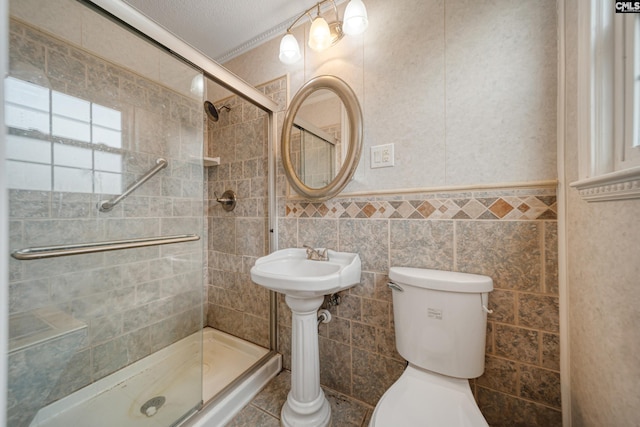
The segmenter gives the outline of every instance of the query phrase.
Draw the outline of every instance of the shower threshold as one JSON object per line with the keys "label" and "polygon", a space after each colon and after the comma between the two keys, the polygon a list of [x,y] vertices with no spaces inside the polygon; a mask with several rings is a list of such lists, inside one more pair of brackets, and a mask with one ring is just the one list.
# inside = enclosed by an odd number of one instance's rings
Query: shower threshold
{"label": "shower threshold", "polygon": [[[74,425],[90,427],[168,427],[200,406],[201,401],[208,402],[269,352],[269,350],[208,327],[202,331],[202,348],[200,344],[200,332],[195,333],[64,398],[41,409],[29,427],[58,427]],[[234,396],[230,403],[247,402],[259,389],[261,382],[267,383],[268,378],[264,378],[257,384],[251,384],[251,389],[242,391],[242,383],[237,386],[241,393],[225,390],[225,394]],[[271,368],[268,377],[275,376],[279,371],[280,361],[278,357],[277,367]],[[230,414],[241,409],[242,405],[236,408],[232,406],[224,409],[223,413]],[[216,414],[208,404],[202,412]]]}

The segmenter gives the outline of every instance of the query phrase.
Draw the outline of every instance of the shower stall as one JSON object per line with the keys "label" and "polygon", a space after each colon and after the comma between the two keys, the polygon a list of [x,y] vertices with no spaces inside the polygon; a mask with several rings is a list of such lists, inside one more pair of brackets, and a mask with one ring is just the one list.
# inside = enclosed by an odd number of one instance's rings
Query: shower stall
{"label": "shower stall", "polygon": [[[280,366],[275,351],[275,297],[250,282],[248,271],[254,260],[274,249],[272,143],[275,131],[274,102],[189,48],[121,2],[64,0],[10,0],[9,75],[5,80],[6,172],[9,195],[9,321],[7,423],[12,426],[170,426],[205,418],[215,425],[224,421],[222,405],[240,405]],[[224,210],[216,195],[230,189],[239,195],[234,211]],[[203,104],[212,92],[219,120],[207,121]]]}

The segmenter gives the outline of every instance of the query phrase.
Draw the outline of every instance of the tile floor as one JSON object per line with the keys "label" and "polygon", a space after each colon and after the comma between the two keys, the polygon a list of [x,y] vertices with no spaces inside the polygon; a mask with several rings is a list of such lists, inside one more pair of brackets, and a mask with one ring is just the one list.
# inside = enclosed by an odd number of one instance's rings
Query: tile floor
{"label": "tile floor", "polygon": [[[286,400],[290,385],[291,377],[289,371],[282,371],[230,422],[226,427],[280,427],[280,410]],[[367,427],[373,411],[372,407],[359,401],[354,400],[323,386],[324,393],[331,405],[333,427]]]}

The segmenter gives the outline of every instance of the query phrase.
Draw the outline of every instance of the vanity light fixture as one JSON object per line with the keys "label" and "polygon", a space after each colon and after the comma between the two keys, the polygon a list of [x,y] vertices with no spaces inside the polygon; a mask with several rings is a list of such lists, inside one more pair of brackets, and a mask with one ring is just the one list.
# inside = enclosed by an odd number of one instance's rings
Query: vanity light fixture
{"label": "vanity light fixture", "polygon": [[[302,58],[298,42],[291,32],[291,30],[304,16],[308,16],[312,23],[309,33],[309,39],[308,44],[310,48],[316,51],[322,51],[336,44],[345,34],[352,35],[362,34],[366,30],[368,23],[367,12],[362,0],[351,0],[347,6],[345,11],[344,20],[340,20],[335,0],[322,0],[312,7],[308,9],[297,18],[288,28],[285,35],[281,40],[279,57],[280,61],[286,64],[293,64]],[[320,16],[320,6],[327,2],[331,2],[335,13],[335,21],[327,22],[324,18]],[[312,17],[311,12],[316,8],[316,14],[315,18]]]}

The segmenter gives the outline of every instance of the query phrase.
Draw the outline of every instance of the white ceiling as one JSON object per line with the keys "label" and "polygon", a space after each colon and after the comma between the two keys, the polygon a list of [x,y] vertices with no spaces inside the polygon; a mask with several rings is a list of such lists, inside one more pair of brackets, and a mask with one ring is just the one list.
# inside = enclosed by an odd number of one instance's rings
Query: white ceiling
{"label": "white ceiling", "polygon": [[269,39],[283,35],[293,20],[306,10],[316,4],[316,0],[123,0],[142,13],[213,59],[221,63]]}

